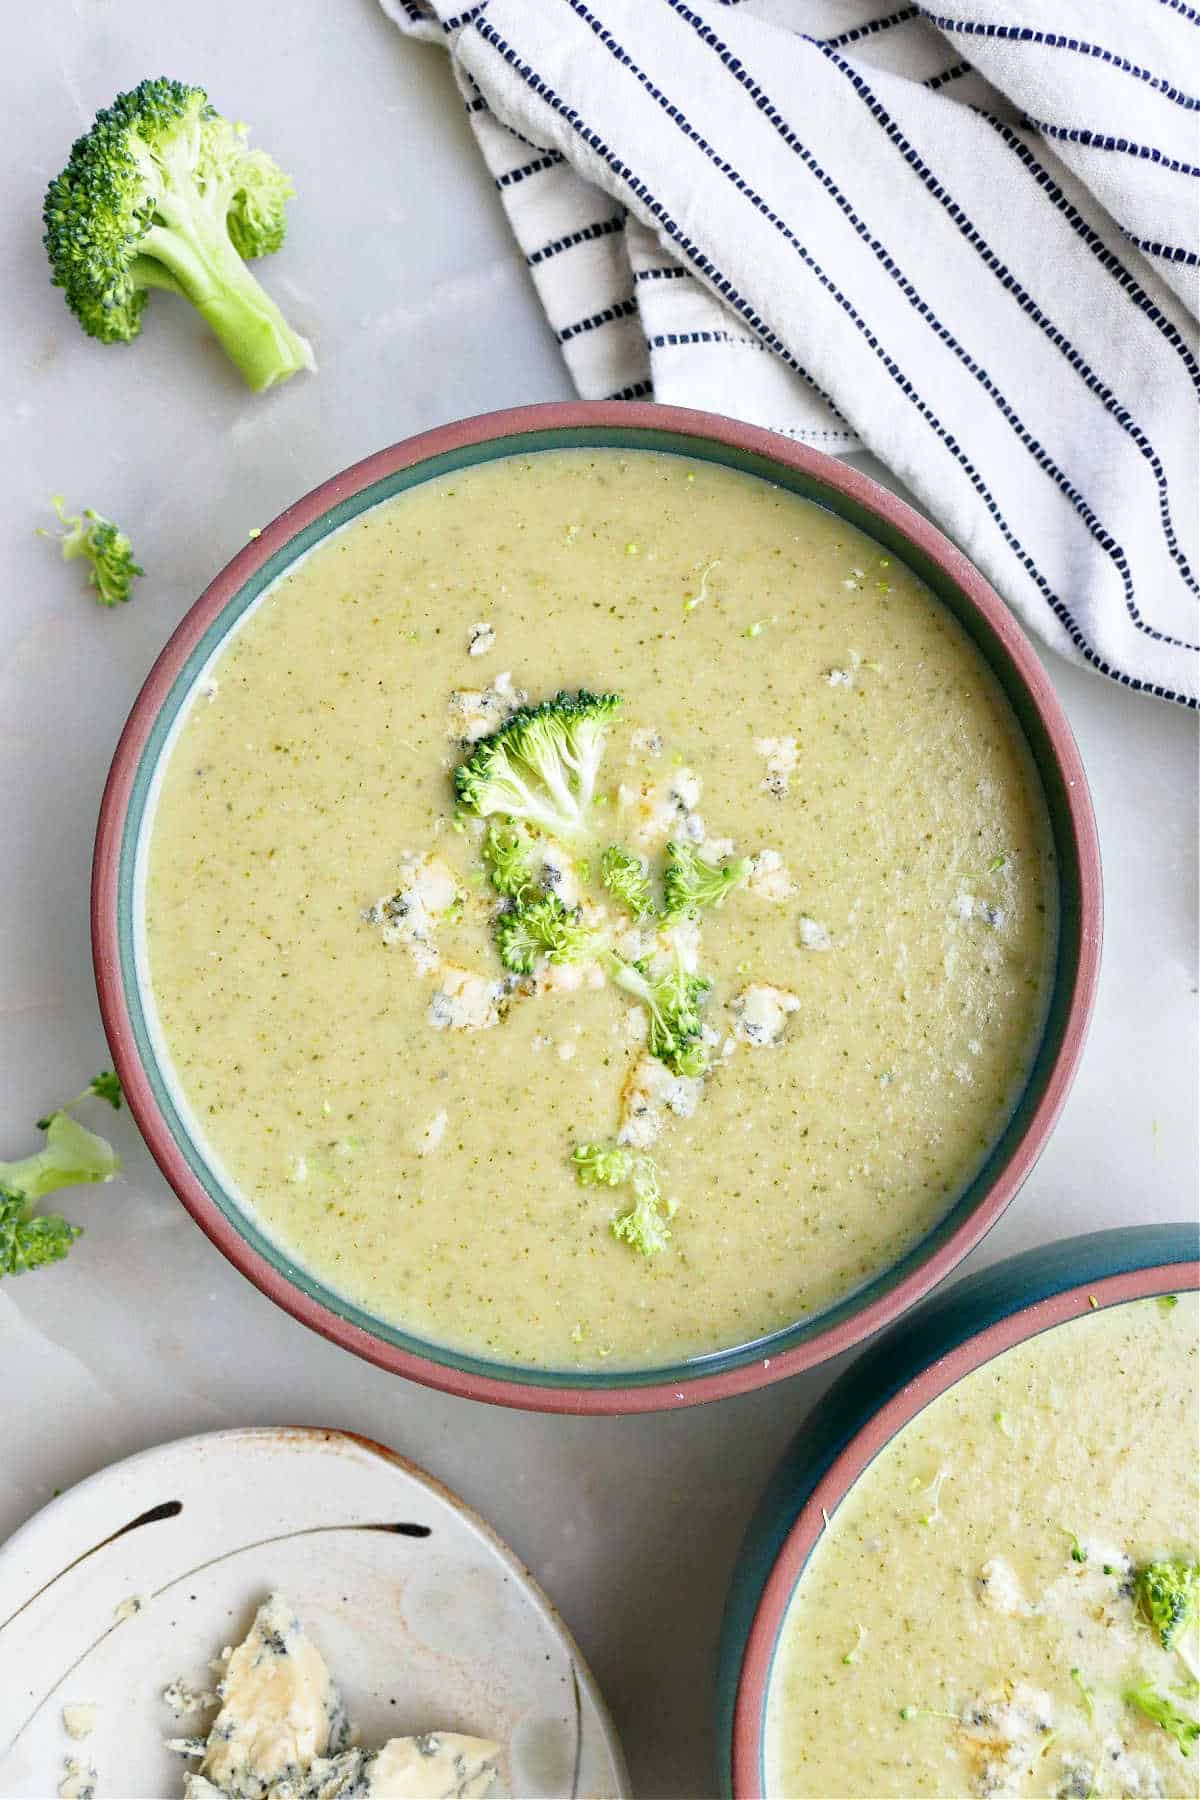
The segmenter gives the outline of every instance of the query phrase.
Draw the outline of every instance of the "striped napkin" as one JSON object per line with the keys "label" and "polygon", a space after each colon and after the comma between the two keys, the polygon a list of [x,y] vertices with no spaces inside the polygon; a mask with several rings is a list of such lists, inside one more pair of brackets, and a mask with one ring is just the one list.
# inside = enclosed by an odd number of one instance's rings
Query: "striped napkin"
{"label": "striped napkin", "polygon": [[381,0],[402,30],[447,46],[470,121],[581,396],[654,399],[733,414],[835,453],[864,445],[881,458],[1049,646],[1129,686],[1197,704],[1197,271],[1200,266],[1200,9],[1178,0],[935,0],[884,11],[876,0],[483,0]]}

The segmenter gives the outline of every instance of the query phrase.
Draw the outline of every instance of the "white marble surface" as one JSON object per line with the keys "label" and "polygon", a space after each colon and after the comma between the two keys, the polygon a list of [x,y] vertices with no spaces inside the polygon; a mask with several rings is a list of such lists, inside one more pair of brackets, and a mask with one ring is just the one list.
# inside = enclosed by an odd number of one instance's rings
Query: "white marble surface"
{"label": "white marble surface", "polygon": [[[91,840],[99,792],[119,727],[152,658],[190,601],[253,527],[326,475],[378,446],[455,415],[568,393],[564,375],[438,53],[404,43],[367,0],[204,0],[46,0],[13,13],[3,74],[9,148],[0,170],[5,312],[0,398],[6,514],[0,623],[0,806],[4,851],[0,904],[0,1151],[24,1153],[34,1117],[106,1061],[89,968],[87,913]],[[66,1264],[0,1289],[0,1534],[13,1528],[58,1489],[110,1460],[175,1435],[234,1423],[323,1422],[365,1431],[416,1458],[478,1505],[535,1570],[576,1631],[614,1708],[641,1796],[711,1792],[710,1684],[724,1587],[745,1522],[774,1459],[835,1368],[738,1400],[661,1419],[582,1421],[509,1414],[421,1391],[356,1361],[290,1321],[231,1270],[185,1216],[122,1120],[120,1184],[71,1196],[87,1234]],[[1058,1132],[1034,1176],[971,1264],[1098,1224],[1191,1216],[1196,1206],[1196,740],[1193,720],[1056,661],[1051,665],[1093,783],[1105,861],[1109,924],[1099,1004],[1083,1069]],[[118,88],[161,70],[206,84],[223,111],[249,118],[298,183],[291,241],[265,272],[296,325],[315,339],[322,371],[261,400],[250,397],[185,307],[156,296],[140,343],[106,349],[84,339],[49,286],[39,244],[41,195],[75,135]],[[128,521],[149,574],[128,609],[104,614],[34,530],[58,490]]]}

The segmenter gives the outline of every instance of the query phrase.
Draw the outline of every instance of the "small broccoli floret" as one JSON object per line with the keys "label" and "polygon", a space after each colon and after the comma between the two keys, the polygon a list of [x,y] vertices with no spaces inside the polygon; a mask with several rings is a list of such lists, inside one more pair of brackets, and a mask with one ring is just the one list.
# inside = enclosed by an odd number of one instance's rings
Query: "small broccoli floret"
{"label": "small broccoli floret", "polygon": [[495,933],[502,961],[509,970],[518,974],[531,974],[539,956],[545,955],[551,963],[560,964],[580,960],[593,944],[594,936],[582,922],[577,909],[569,909],[552,893],[537,900],[502,912],[496,920]]}
{"label": "small broccoli floret", "polygon": [[251,387],[259,392],[314,364],[311,348],[290,326],[242,260],[275,252],[283,241],[292,183],[267,154],[247,147],[244,128],[217,114],[203,89],[162,78],[145,81],[101,111],[47,191],[43,217],[52,279],[87,333],[105,343],[132,341],[140,334],[148,290],[158,287],[189,300],[203,316]]}
{"label": "small broccoli floret", "polygon": [[107,1102],[115,1112],[121,1109],[123,1093],[119,1079],[114,1070],[106,1070],[99,1073],[89,1084],[88,1088],[79,1096],[80,1100],[89,1096],[99,1098]]}
{"label": "small broccoli floret", "polygon": [[643,859],[618,845],[611,845],[603,852],[600,868],[601,879],[604,886],[637,920],[653,914],[656,910],[646,866]]}
{"label": "small broccoli floret", "polygon": [[[42,1150],[16,1162],[0,1162],[0,1276],[18,1274],[64,1257],[81,1230],[55,1214],[31,1215],[32,1203],[61,1187],[110,1180],[120,1168],[119,1158],[107,1141],[78,1123],[64,1107],[38,1122],[47,1137]],[[116,1077],[108,1073],[97,1078],[79,1099],[94,1094],[119,1105],[119,1085],[111,1097]]]}
{"label": "small broccoli floret", "polygon": [[593,695],[581,689],[575,696],[565,692],[534,707],[521,708],[496,732],[481,740],[454,773],[459,810],[483,816],[497,815],[537,826],[553,837],[574,844],[589,836],[596,779],[603,753],[607,722],[622,702],[616,694]]}
{"label": "small broccoli floret", "polygon": [[664,1201],[657,1167],[649,1157],[618,1145],[585,1144],[577,1147],[571,1157],[582,1185],[633,1186],[634,1203],[630,1210],[613,1218],[611,1225],[612,1235],[648,1258],[664,1249],[671,1236],[669,1221],[676,1209],[672,1203]]}
{"label": "small broccoli floret", "polygon": [[534,875],[528,838],[520,831],[494,825],[489,830],[482,847],[492,884],[498,892],[508,898],[520,901],[533,885]]}
{"label": "small broccoli floret", "polygon": [[1188,1757],[1191,1753],[1191,1745],[1200,1735],[1200,1722],[1184,1713],[1165,1695],[1160,1692],[1148,1678],[1125,1691],[1124,1698],[1127,1704],[1135,1707],[1174,1738],[1182,1754]]}
{"label": "small broccoli floret", "polygon": [[655,973],[649,958],[631,962],[610,951],[602,960],[614,983],[645,1005],[649,1018],[648,1045],[651,1054],[664,1062],[676,1075],[695,1076],[703,1073],[708,1063],[701,1037],[702,1025],[700,1006],[711,985],[705,978],[687,972],[676,948],[664,973]]}
{"label": "small broccoli floret", "polygon": [[27,1200],[22,1194],[10,1191],[0,1183],[0,1276],[21,1274],[64,1258],[82,1230],[57,1214],[44,1214],[31,1217]]}
{"label": "small broccoli floret", "polygon": [[1059,1527],[1070,1540],[1070,1559],[1077,1563],[1085,1563],[1088,1558],[1087,1550],[1077,1534],[1065,1526]]}
{"label": "small broccoli floret", "polygon": [[1175,1558],[1152,1562],[1137,1570],[1135,1576],[1135,1592],[1140,1612],[1157,1635],[1164,1650],[1173,1650],[1179,1638],[1195,1624],[1200,1613],[1200,1565]]}
{"label": "small broccoli floret", "polygon": [[695,914],[705,907],[720,906],[728,893],[748,880],[752,866],[749,858],[728,859],[720,865],[702,858],[694,846],[682,841],[673,840],[667,844],[664,888],[667,917]]}
{"label": "small broccoli floret", "polygon": [[39,532],[44,536],[54,536],[60,544],[63,559],[68,561],[83,557],[90,563],[88,576],[99,604],[110,607],[129,600],[134,580],[146,572],[134,559],[131,541],[112,521],[90,508],[79,515],[67,516],[63,495],[53,496],[52,504],[65,529],[62,533]]}

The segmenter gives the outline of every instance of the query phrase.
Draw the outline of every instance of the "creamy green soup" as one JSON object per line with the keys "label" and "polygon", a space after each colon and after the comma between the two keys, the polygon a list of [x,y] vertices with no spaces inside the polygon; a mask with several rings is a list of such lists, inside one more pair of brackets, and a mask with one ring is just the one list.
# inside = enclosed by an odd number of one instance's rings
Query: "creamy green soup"
{"label": "creamy green soup", "polygon": [[[752,477],[670,456],[581,450],[499,461],[411,490],[339,532],[272,588],[204,675],[170,750],[149,838],[144,937],[160,1031],[185,1107],[245,1208],[286,1253],[343,1296],[413,1333],[505,1362],[572,1368],[657,1365],[758,1338],[833,1303],[917,1244],[961,1192],[1010,1116],[1038,1042],[1055,944],[1055,878],[1044,797],[1008,704],[963,630],[904,566],[827,512]],[[639,858],[658,897],[668,841],[685,842],[714,863],[747,857],[750,876],[671,940],[703,980],[705,1075],[679,1078],[647,1052],[648,1013],[607,976],[602,953],[514,978],[500,964],[480,819],[455,820],[453,769],[521,703],[583,688],[616,693],[586,846],[537,843],[537,883],[561,898],[593,942],[632,960],[663,955],[668,935],[633,917],[598,880],[603,850],[615,842]],[[575,1146],[621,1141],[658,1170],[660,1245],[647,1254],[613,1233],[631,1191],[576,1179]]]}
{"label": "creamy green soup", "polygon": [[1139,1570],[1166,1557],[1194,1566],[1200,1554],[1197,1467],[1197,1297],[1119,1305],[1058,1327],[992,1360],[931,1403],[880,1453],[835,1512],[795,1591],[781,1635],[767,1700],[767,1790],[775,1796],[1054,1796],[1058,1798],[1196,1794],[1197,1635],[1193,1626],[1165,1649],[1140,1599]]}

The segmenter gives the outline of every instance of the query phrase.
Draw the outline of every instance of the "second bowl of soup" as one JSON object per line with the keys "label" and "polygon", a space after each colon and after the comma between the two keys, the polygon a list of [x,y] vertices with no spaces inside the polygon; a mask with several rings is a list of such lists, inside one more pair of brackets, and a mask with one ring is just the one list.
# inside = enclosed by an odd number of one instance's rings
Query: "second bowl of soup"
{"label": "second bowl of soup", "polygon": [[918,516],[840,464],[738,424],[650,407],[549,407],[467,423],[387,451],[299,503],[235,560],[179,628],[130,718],[106,796],[96,863],[97,976],[114,1055],[149,1143],[187,1206],[237,1265],[298,1316],[377,1361],[455,1391],[530,1405],[599,1411],[676,1404],[770,1380],[847,1346],[923,1292],[979,1238],[1027,1173],[1067,1092],[1090,1004],[1099,940],[1099,873],[1086,786],[1070,734],[1032,650],[978,574]]}

